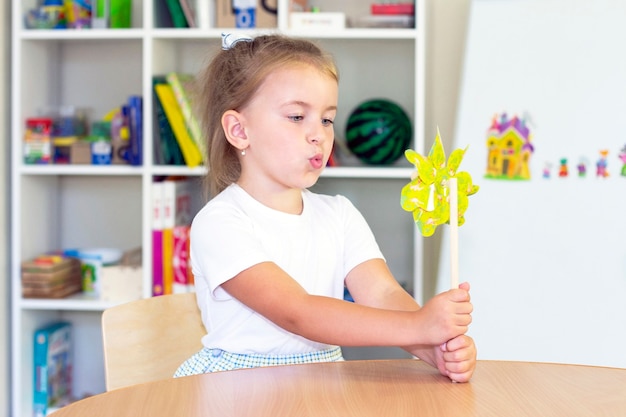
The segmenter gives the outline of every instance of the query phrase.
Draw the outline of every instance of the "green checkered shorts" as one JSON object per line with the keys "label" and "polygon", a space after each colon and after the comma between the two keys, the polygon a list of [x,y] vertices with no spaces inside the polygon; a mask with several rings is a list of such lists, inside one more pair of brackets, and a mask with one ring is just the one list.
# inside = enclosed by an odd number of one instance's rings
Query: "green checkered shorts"
{"label": "green checkered shorts", "polygon": [[309,363],[342,361],[343,359],[340,347],[334,347],[326,350],[305,353],[284,355],[272,354],[240,354],[227,352],[220,349],[213,349],[205,348],[200,351],[184,362],[175,373],[174,378],[179,377],[214,372],[245,368],[251,368],[267,366],[286,365]]}

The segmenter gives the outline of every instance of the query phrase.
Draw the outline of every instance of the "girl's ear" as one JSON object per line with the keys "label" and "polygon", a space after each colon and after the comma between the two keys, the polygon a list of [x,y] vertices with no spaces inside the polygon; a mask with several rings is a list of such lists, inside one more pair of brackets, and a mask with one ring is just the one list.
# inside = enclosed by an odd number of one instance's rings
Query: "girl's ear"
{"label": "girl's ear", "polygon": [[234,110],[228,110],[222,115],[221,122],[226,137],[230,144],[240,150],[246,149],[249,145],[246,133],[242,123],[243,117],[240,113]]}

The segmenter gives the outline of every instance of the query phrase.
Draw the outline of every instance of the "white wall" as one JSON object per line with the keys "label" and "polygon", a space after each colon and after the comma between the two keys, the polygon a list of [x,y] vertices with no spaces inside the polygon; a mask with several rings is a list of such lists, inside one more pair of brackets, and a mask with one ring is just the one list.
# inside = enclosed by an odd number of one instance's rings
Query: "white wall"
{"label": "white wall", "polygon": [[10,2],[2,0],[0,8],[0,72],[1,76],[0,83],[0,174],[0,199],[0,340],[0,415],[8,415],[9,409],[9,386],[8,382],[9,374],[9,331],[8,327],[10,322],[9,305],[10,292],[9,287],[8,246],[9,234],[7,218],[8,214],[8,197],[9,192],[8,185],[10,181],[9,168],[10,147],[9,104],[9,75],[10,63],[9,59],[10,49]]}
{"label": "white wall", "polygon": [[[455,129],[459,92],[462,74],[466,36],[471,0],[429,0],[427,9],[426,86],[425,135],[425,151],[428,151],[436,135],[437,127],[439,128],[446,151],[451,149]],[[424,298],[428,299],[436,293],[436,281],[438,274],[439,254],[441,243],[441,232],[424,240]]]}
{"label": "white wall", "polygon": [[[470,146],[461,168],[470,173],[481,188],[477,195],[471,197],[465,224],[459,231],[459,278],[471,281],[474,312],[470,333],[476,341],[480,359],[575,363],[626,368],[626,302],[626,261],[624,201],[626,178],[620,174],[621,164],[617,156],[626,141],[621,121],[626,113],[626,56],[622,53],[625,36],[626,2],[611,0],[473,0],[455,136],[455,147]],[[493,114],[503,111],[522,116],[526,111],[535,149],[530,162],[531,179],[527,181],[499,181],[484,178],[487,155],[485,133]],[[441,250],[440,287],[443,291],[449,286],[449,250],[444,243]],[[594,168],[601,149],[607,149],[609,177],[597,179]],[[569,163],[569,177],[558,177],[559,162],[564,157]],[[588,173],[584,178],[577,175],[576,165],[581,159],[587,161]],[[552,164],[552,178],[543,178],[542,170],[546,163]],[[511,65],[510,56],[520,57],[522,65]]]}

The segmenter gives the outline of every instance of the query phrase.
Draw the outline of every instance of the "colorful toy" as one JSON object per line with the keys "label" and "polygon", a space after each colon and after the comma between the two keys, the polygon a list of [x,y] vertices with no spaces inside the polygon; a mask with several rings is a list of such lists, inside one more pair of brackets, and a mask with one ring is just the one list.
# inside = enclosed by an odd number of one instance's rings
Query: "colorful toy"
{"label": "colorful toy", "polygon": [[586,177],[587,167],[587,161],[585,158],[581,158],[577,166],[578,175],[581,179],[582,178]]}
{"label": "colorful toy", "polygon": [[92,7],[92,0],[64,0],[64,4],[68,28],[73,28],[78,29],[91,27]]}
{"label": "colorful toy", "polygon": [[427,158],[410,149],[405,151],[405,157],[416,167],[416,172],[412,177],[411,182],[403,187],[401,194],[401,205],[404,210],[412,212],[414,220],[423,236],[431,236],[439,225],[449,223],[451,227],[452,288],[458,287],[457,256],[458,236],[458,227],[465,223],[464,215],[469,203],[468,196],[476,193],[480,187],[473,184],[471,177],[468,172],[456,172],[467,149],[457,149],[452,152],[447,162],[439,131]]}
{"label": "colorful toy", "polygon": [[600,159],[597,161],[596,166],[596,176],[601,178],[605,178],[609,176],[609,173],[607,168],[608,162],[607,163],[608,150],[600,150]]}
{"label": "colorful toy", "polygon": [[367,164],[376,165],[384,165],[393,163],[400,157],[410,144],[413,134],[411,122],[409,118],[402,108],[389,100],[381,99],[372,99],[358,105],[348,118],[346,129],[346,140],[349,150]]}
{"label": "colorful toy", "polygon": [[621,174],[622,176],[626,176],[626,145],[624,145],[620,151],[619,155],[618,156],[623,165],[622,164]]}
{"label": "colorful toy", "polygon": [[548,179],[549,179],[551,175],[551,171],[552,165],[550,162],[545,162],[542,170],[542,174],[543,178]]}
{"label": "colorful toy", "polygon": [[520,180],[529,180],[531,176],[529,166],[530,159],[534,151],[534,146],[531,142],[532,136],[525,120],[515,116],[510,120],[505,112],[499,116],[494,115],[491,125],[487,131],[487,139],[486,143],[488,152],[486,178],[497,179]]}
{"label": "colorful toy", "polygon": [[37,3],[41,3],[41,5],[36,8],[28,10],[25,16],[25,27],[29,29],[65,29],[67,26],[66,8],[64,4],[64,0],[44,0]]}
{"label": "colorful toy", "polygon": [[51,162],[52,154],[52,144],[51,133],[53,120],[50,118],[26,118],[26,127],[24,135],[24,164],[47,164]]}
{"label": "colorful toy", "polygon": [[563,159],[560,159],[559,173],[559,177],[567,177],[568,175],[568,170],[567,159],[565,158],[561,158]]}

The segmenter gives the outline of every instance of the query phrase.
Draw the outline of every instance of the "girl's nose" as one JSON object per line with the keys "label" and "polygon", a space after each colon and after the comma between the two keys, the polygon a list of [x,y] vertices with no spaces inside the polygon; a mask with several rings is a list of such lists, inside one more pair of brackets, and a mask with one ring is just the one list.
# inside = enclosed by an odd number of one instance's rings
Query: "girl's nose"
{"label": "girl's nose", "polygon": [[308,134],[308,138],[309,142],[313,143],[317,143],[322,142],[325,138],[326,133],[323,126],[319,123],[316,123],[310,127]]}

